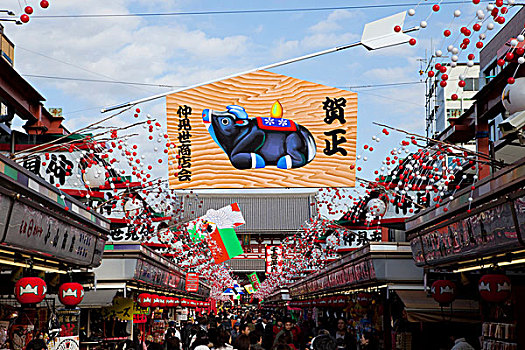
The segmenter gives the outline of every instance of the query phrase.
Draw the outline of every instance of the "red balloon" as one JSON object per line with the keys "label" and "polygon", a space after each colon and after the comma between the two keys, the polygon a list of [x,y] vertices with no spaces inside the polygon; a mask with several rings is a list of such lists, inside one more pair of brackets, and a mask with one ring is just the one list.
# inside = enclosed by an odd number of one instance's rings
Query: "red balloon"
{"label": "red balloon", "polygon": [[20,17],[21,22],[25,23],[29,22],[29,16],[26,14],[22,14]]}
{"label": "red balloon", "polygon": [[481,277],[479,281],[478,288],[482,299],[488,302],[500,303],[506,300],[510,297],[511,293],[511,281],[507,276],[498,274],[488,274]]}
{"label": "red balloon", "polygon": [[440,10],[440,6],[436,4],[432,6],[432,8],[434,12],[438,12]]}
{"label": "red balloon", "polygon": [[440,84],[441,87],[446,87],[447,86],[447,82],[445,81],[441,81]]}
{"label": "red balloon", "polygon": [[483,44],[484,46],[483,42],[480,41],[476,43],[476,47],[479,49],[483,48]]}
{"label": "red balloon", "polygon": [[444,31],[444,35],[445,37],[449,37],[451,35],[451,31],[447,29],[447,30]]}
{"label": "red balloon", "polygon": [[456,94],[452,94],[451,97],[451,99],[455,101],[456,100],[458,99],[458,95]]}
{"label": "red balloon", "polygon": [[73,307],[79,304],[83,300],[84,294],[84,289],[81,284],[74,282],[69,283],[64,283],[59,287],[58,296],[61,303],[67,306]]}
{"label": "red balloon", "polygon": [[475,31],[479,31],[481,29],[481,25],[478,23],[477,23],[473,25],[473,30]]}
{"label": "red balloon", "polygon": [[521,47],[517,47],[515,51],[516,55],[521,56],[525,53],[525,49]]}
{"label": "red balloon", "polygon": [[514,54],[512,52],[508,52],[505,57],[506,60],[508,61],[512,61],[514,58]]}
{"label": "red balloon", "polygon": [[508,84],[514,84],[515,82],[515,78],[511,77],[509,77],[507,81],[508,81]]}
{"label": "red balloon", "polygon": [[402,29],[401,26],[397,25],[394,27],[394,31],[397,32],[401,32]]}
{"label": "red balloon", "polygon": [[33,8],[31,6],[27,6],[24,8],[24,12],[29,15],[33,13]]}
{"label": "red balloon", "polygon": [[40,6],[45,9],[46,8],[50,7],[49,6],[49,2],[47,0],[43,0],[40,2]]}
{"label": "red balloon", "polygon": [[497,63],[499,66],[503,66],[505,64],[505,60],[503,59],[499,59],[498,58]]}
{"label": "red balloon", "polygon": [[409,44],[412,46],[416,45],[416,40],[415,38],[411,38],[409,41]]}
{"label": "red balloon", "polygon": [[36,304],[41,302],[45,298],[47,291],[47,286],[44,280],[40,278],[36,277],[25,277],[17,281],[15,285],[15,289],[14,293],[17,300],[22,304]]}
{"label": "red balloon", "polygon": [[431,293],[435,301],[442,305],[448,305],[456,299],[457,289],[455,283],[451,281],[445,280],[437,280],[432,284],[431,289]]}

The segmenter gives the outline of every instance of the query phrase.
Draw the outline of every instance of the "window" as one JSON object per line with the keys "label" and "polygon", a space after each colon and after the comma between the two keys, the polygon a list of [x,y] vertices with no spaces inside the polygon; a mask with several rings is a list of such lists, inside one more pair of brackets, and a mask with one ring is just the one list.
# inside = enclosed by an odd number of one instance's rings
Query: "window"
{"label": "window", "polygon": [[465,81],[466,84],[464,88],[464,91],[478,91],[479,89],[479,78],[466,78]]}

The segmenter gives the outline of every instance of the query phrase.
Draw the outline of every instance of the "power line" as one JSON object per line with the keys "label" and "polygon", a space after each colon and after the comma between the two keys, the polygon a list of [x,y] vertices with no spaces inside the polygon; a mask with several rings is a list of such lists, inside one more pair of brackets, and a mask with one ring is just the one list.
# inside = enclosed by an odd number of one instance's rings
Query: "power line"
{"label": "power line", "polygon": [[[159,84],[136,82],[107,80],[91,79],[71,77],[65,77],[45,75],[25,74],[21,74],[26,77],[60,80],[75,81],[112,84],[133,85],[146,86],[164,88],[181,88],[187,85],[175,85]],[[376,84],[358,85],[344,86],[334,86],[342,89],[357,89],[366,88],[389,87],[394,86],[413,85],[425,83],[422,81],[409,81],[407,82],[390,83]]]}
{"label": "power line", "polygon": [[169,85],[161,84],[145,83],[135,82],[121,81],[111,80],[89,79],[85,78],[65,77],[53,76],[43,75],[25,74],[21,74],[26,77],[38,78],[59,80],[78,81],[86,82],[103,83],[114,84],[131,85],[148,86],[152,87],[169,88],[179,88],[185,86],[177,85]]}
{"label": "power line", "polygon": [[[51,15],[36,15],[31,17],[35,19],[71,18],[103,18],[126,17],[141,17],[164,16],[180,16],[203,15],[217,15],[240,14],[273,13],[300,12],[313,12],[322,11],[345,10],[368,9],[403,7],[408,7],[415,6],[418,4],[412,3],[400,3],[398,4],[385,4],[365,5],[343,6],[308,8],[294,8],[272,9],[231,10],[190,11],[186,12],[162,12],[140,13],[114,14],[105,14]],[[439,5],[449,5],[470,3],[470,0],[458,0],[454,1],[442,1]],[[434,4],[429,2],[419,3],[419,6],[430,6]],[[490,0],[483,0],[483,2],[487,2]]]}

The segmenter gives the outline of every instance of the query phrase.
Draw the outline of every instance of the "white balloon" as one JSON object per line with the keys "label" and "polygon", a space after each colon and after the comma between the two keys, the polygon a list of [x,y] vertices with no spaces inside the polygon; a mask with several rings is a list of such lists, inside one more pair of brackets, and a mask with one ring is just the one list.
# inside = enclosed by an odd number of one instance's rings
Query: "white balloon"
{"label": "white balloon", "polygon": [[479,39],[482,40],[486,39],[486,34],[482,33],[479,34]]}
{"label": "white balloon", "polygon": [[523,57],[519,57],[517,61],[518,61],[519,64],[521,64],[525,63],[525,58]]}
{"label": "white balloon", "polygon": [[474,61],[470,60],[467,62],[467,66],[469,67],[473,67],[474,65]]}
{"label": "white balloon", "polygon": [[422,28],[426,28],[428,24],[427,23],[426,21],[421,21],[420,23],[420,27]]}
{"label": "white balloon", "polygon": [[458,80],[465,80],[465,75],[461,74],[460,74],[458,78],[460,79]]}
{"label": "white balloon", "polygon": [[455,47],[454,47],[451,52],[451,53],[456,54],[460,53],[459,52],[459,49]]}
{"label": "white balloon", "polygon": [[414,16],[416,12],[415,11],[414,9],[409,9],[408,12],[409,16]]}
{"label": "white balloon", "polygon": [[460,17],[461,13],[461,11],[459,10],[455,10],[454,13],[455,18],[456,17]]}
{"label": "white balloon", "polygon": [[522,42],[525,41],[525,36],[521,34],[517,36],[517,38],[518,42]]}
{"label": "white balloon", "polygon": [[507,3],[510,7],[511,6],[515,5],[515,0],[508,0]]}
{"label": "white balloon", "polygon": [[441,50],[437,50],[435,54],[437,58],[438,57],[441,57],[443,53],[442,52]]}
{"label": "white balloon", "polygon": [[453,55],[451,58],[451,59],[453,62],[457,62],[459,59],[460,58],[456,55]]}
{"label": "white balloon", "polygon": [[487,25],[487,29],[489,30],[493,30],[495,26],[494,23],[490,23]]}
{"label": "white balloon", "polygon": [[518,40],[516,39],[512,39],[510,42],[511,46],[515,47],[516,46],[518,45]]}
{"label": "white balloon", "polygon": [[453,50],[454,46],[453,45],[449,45],[447,48],[447,51],[451,52]]}
{"label": "white balloon", "polygon": [[451,62],[450,65],[453,69],[454,68],[457,66],[457,62]]}
{"label": "white balloon", "polygon": [[511,114],[525,110],[525,78],[516,78],[514,84],[509,84],[504,88],[502,96],[502,102],[505,109]]}
{"label": "white balloon", "polygon": [[476,16],[477,14],[478,19],[483,20],[485,18],[485,14],[482,10],[478,10]]}
{"label": "white balloon", "polygon": [[488,11],[492,11],[494,9],[494,5],[492,4],[488,4],[486,8],[487,8]]}

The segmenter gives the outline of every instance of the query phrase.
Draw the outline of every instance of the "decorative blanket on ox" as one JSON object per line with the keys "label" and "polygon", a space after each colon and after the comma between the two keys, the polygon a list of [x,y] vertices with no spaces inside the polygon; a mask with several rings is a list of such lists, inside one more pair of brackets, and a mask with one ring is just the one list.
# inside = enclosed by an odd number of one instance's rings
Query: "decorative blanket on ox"
{"label": "decorative blanket on ox", "polygon": [[226,106],[227,110],[223,112],[204,109],[202,114],[203,120],[212,138],[223,150],[228,156],[233,167],[240,169],[264,168],[268,166],[275,166],[281,169],[299,168],[305,166],[314,159],[316,152],[316,146],[314,138],[307,128],[288,119],[281,118],[282,114],[282,107],[277,101],[272,108],[271,116],[265,117],[249,117],[247,113],[242,106],[234,105]]}

